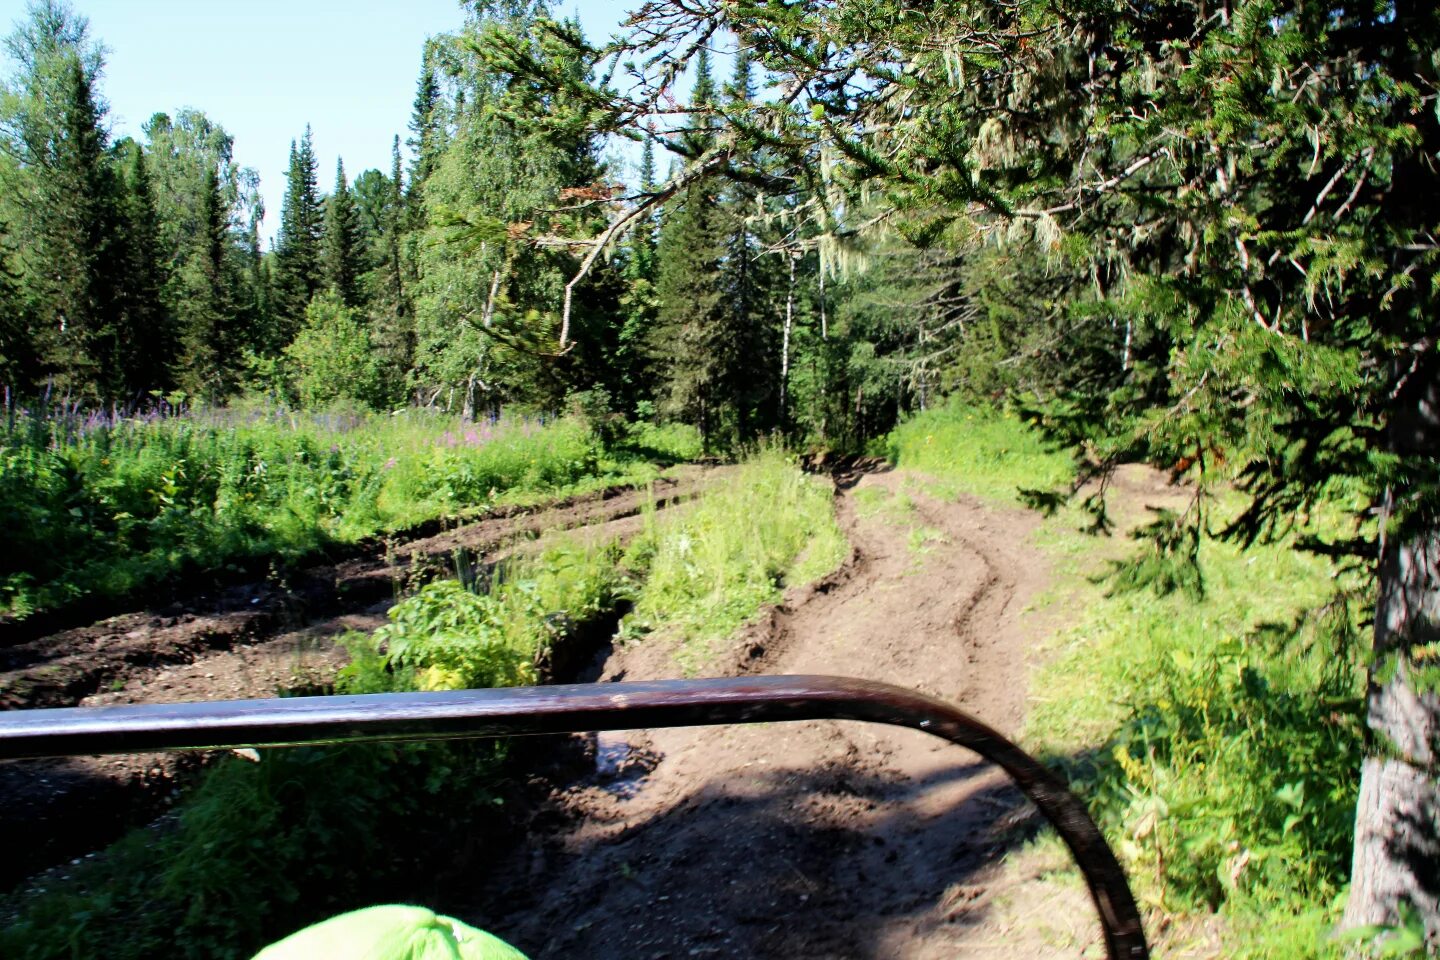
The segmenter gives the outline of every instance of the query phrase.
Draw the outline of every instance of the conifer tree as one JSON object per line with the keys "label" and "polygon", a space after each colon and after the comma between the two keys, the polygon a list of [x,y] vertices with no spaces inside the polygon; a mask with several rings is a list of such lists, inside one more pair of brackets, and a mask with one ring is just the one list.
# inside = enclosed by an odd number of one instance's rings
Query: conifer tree
{"label": "conifer tree", "polygon": [[293,337],[303,319],[306,306],[323,281],[321,250],[323,238],[323,213],[317,187],[317,162],[313,150],[311,129],[308,125],[298,145],[292,142],[286,192],[283,200],[280,225],[276,240],[274,279],[274,311],[277,317],[277,331],[282,345]]}
{"label": "conifer tree", "polygon": [[409,193],[418,215],[419,197],[425,183],[434,172],[444,145],[444,133],[441,91],[434,59],[434,43],[427,43],[409,125],[411,136],[407,143],[414,155],[409,178]]}
{"label": "conifer tree", "polygon": [[[731,313],[725,298],[723,264],[726,254],[726,216],[721,207],[719,185],[712,178],[699,178],[667,205],[658,247],[657,291],[660,301],[658,318],[651,339],[663,404],[673,414],[698,425],[707,450],[725,427],[726,414],[734,409],[727,396],[728,374],[734,369],[735,345],[728,337]],[[707,52],[701,50],[691,102],[701,119],[685,136],[687,150],[699,156],[712,145],[714,132],[709,112],[714,106],[715,90]]]}
{"label": "conifer tree", "polygon": [[170,366],[176,354],[176,339],[173,321],[164,304],[165,277],[160,242],[160,226],[155,203],[153,184],[145,154],[139,143],[127,139],[116,151],[124,165],[122,212],[124,244],[117,318],[119,333],[117,362],[122,373],[126,393],[133,398],[153,390],[167,390],[171,385]]}
{"label": "conifer tree", "polygon": [[26,386],[36,364],[30,328],[19,289],[20,273],[12,264],[14,247],[4,215],[0,211],[0,385],[13,389]]}
{"label": "conifer tree", "polygon": [[325,200],[323,232],[322,269],[325,284],[346,307],[356,307],[359,300],[358,277],[361,271],[361,244],[359,216],[354,195],[347,182],[342,159],[337,164],[335,191]]}
{"label": "conifer tree", "polygon": [[185,292],[181,302],[179,348],[175,374],[176,383],[190,395],[212,401],[222,398],[234,388],[239,358],[236,354],[236,306],[232,298],[233,287],[227,272],[228,221],[217,175],[213,169],[207,169],[198,213],[202,246],[181,268],[180,287]]}
{"label": "conifer tree", "polygon": [[11,53],[23,66],[19,95],[7,103],[8,125],[15,135],[11,145],[24,163],[9,198],[15,202],[25,240],[22,272],[25,295],[31,305],[32,337],[42,378],[51,377],[55,386],[70,395],[111,397],[123,390],[123,379],[114,365],[118,347],[115,313],[118,305],[123,244],[119,186],[101,124],[104,112],[92,85],[100,67],[98,53],[89,47],[86,22],[60,3],[46,2],[33,7],[31,20],[8,39]]}

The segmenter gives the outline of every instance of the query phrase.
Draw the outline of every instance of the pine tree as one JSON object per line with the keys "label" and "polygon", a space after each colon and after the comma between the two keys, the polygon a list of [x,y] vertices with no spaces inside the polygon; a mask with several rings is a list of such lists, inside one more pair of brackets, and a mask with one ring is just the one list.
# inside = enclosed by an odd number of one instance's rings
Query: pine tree
{"label": "pine tree", "polygon": [[0,386],[12,389],[26,386],[37,364],[29,323],[19,288],[20,272],[12,266],[14,247],[6,221],[0,212]]}
{"label": "pine tree", "polygon": [[414,211],[418,216],[421,192],[435,169],[445,145],[441,93],[434,61],[434,47],[427,43],[409,125],[411,136],[407,143],[414,155],[409,178],[409,193]]}
{"label": "pine tree", "polygon": [[[726,235],[722,282],[727,308],[725,330],[716,336],[725,342],[734,361],[722,373],[725,395],[735,411],[738,438],[747,439],[756,431],[779,424],[781,418],[779,382],[780,373],[776,347],[777,303],[789,299],[791,314],[794,309],[794,274],[777,270],[779,257],[761,258],[761,241],[754,217],[763,202],[760,190],[742,180],[727,184],[722,196]],[[728,89],[727,114],[738,117],[746,114],[753,96],[750,50],[743,46],[736,54],[734,75]]]}
{"label": "pine tree", "polygon": [[30,82],[31,112],[20,118],[19,133],[28,168],[22,197],[17,198],[25,210],[26,252],[24,272],[27,299],[33,304],[34,339],[43,374],[52,378],[56,387],[72,395],[110,397],[123,390],[123,380],[115,365],[118,347],[115,318],[121,274],[122,234],[118,185],[101,126],[102,117],[82,51],[49,38],[42,49]]}
{"label": "pine tree", "polygon": [[342,159],[337,164],[335,189],[325,202],[323,230],[322,269],[325,286],[335,293],[345,307],[356,307],[359,301],[358,277],[361,271],[361,242],[359,217],[354,196],[347,182]]}
{"label": "pine tree", "polygon": [[322,285],[323,212],[317,186],[317,162],[313,150],[311,129],[308,124],[298,146],[292,141],[286,192],[282,207],[280,228],[277,232],[274,277],[274,312],[277,318],[277,332],[281,346],[293,338],[303,320],[309,300]]}
{"label": "pine tree", "polygon": [[180,317],[180,346],[175,373],[176,383],[190,395],[212,401],[221,399],[234,388],[238,365],[236,320],[237,310],[231,296],[233,289],[227,270],[228,221],[217,175],[212,168],[205,173],[206,181],[198,214],[203,242],[198,252],[183,265],[180,280],[183,296]]}
{"label": "pine tree", "polygon": [[119,330],[117,362],[124,378],[125,392],[133,398],[150,391],[168,389],[172,384],[169,368],[175,357],[177,345],[173,321],[164,304],[165,277],[160,242],[160,227],[148,163],[142,146],[129,139],[116,149],[124,164],[123,203],[122,209],[124,246],[117,316]]}
{"label": "pine tree", "polygon": [[[725,298],[723,264],[726,254],[726,216],[721,207],[719,185],[708,177],[693,181],[681,195],[667,205],[658,246],[657,290],[660,302],[658,318],[651,340],[663,403],[671,413],[698,425],[707,450],[725,427],[726,414],[734,410],[728,394],[729,373],[734,367],[736,345],[727,338],[732,314]],[[710,147],[714,131],[708,119],[715,92],[707,55],[702,49],[691,104],[702,119],[685,137],[691,151],[697,155]]]}

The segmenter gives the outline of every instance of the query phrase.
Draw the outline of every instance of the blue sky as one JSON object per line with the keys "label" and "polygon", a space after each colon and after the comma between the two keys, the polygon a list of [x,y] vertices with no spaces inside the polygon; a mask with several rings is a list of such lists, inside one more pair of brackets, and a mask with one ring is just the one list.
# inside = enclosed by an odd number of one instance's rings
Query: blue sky
{"label": "blue sky", "polygon": [[[259,171],[267,209],[266,235],[271,236],[278,223],[289,145],[311,123],[320,166],[320,188],[331,189],[337,156],[343,157],[349,179],[370,166],[389,171],[392,136],[405,137],[425,38],[461,27],[465,15],[458,0],[246,0],[244,4],[211,0],[71,0],[77,12],[89,18],[92,35],[107,47],[107,64],[100,91],[110,104],[113,135],[141,137],[140,127],[153,113],[194,106],[222,125],[234,137],[236,160]],[[588,0],[556,7],[559,14],[578,13],[591,39],[607,38],[634,0]],[[25,17],[25,0],[0,0],[0,29],[8,34],[13,23]]]}

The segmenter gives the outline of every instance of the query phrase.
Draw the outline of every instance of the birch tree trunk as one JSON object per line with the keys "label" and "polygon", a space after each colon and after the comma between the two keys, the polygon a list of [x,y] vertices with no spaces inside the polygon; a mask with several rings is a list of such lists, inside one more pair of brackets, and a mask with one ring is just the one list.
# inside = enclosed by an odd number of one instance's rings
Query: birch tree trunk
{"label": "birch tree trunk", "polygon": [[784,326],[783,325],[780,388],[780,422],[784,424],[787,412],[788,378],[790,350],[790,342],[793,317],[795,270],[795,262],[793,256],[789,261],[789,275],[786,298]]}
{"label": "birch tree trunk", "polygon": [[[1373,655],[1367,697],[1368,723],[1374,738],[1361,772],[1350,895],[1343,925],[1395,924],[1400,903],[1409,903],[1423,916],[1431,949],[1440,943],[1440,717],[1440,666],[1435,659],[1440,650],[1440,532],[1431,516],[1428,527],[1393,544],[1382,535]],[[1391,430],[1395,452],[1409,456],[1433,456],[1440,447],[1440,388],[1433,371],[1420,370],[1418,399]],[[1396,497],[1411,491],[1389,491],[1385,502],[1385,520],[1393,512]]]}

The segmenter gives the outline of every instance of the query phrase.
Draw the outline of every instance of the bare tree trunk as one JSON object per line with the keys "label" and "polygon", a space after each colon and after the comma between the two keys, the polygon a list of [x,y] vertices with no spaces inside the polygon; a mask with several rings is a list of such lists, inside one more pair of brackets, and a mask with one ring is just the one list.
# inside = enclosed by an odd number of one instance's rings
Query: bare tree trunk
{"label": "bare tree trunk", "polygon": [[[1361,772],[1351,889],[1343,925],[1394,924],[1401,903],[1409,903],[1424,919],[1430,946],[1440,944],[1440,743],[1440,696],[1436,665],[1430,659],[1440,639],[1440,531],[1431,523],[1426,530],[1410,531],[1400,543],[1391,543],[1382,531],[1373,655],[1367,696],[1368,723],[1374,738]],[[1411,383],[1419,385],[1409,410],[1391,424],[1392,449],[1405,456],[1434,455],[1440,446],[1440,386],[1432,370],[1412,371]],[[1390,520],[1397,491],[1387,491],[1383,520]]]}
{"label": "bare tree trunk", "polygon": [[918,350],[922,357],[918,370],[918,392],[919,408],[922,412],[926,410],[927,402],[927,384],[924,354],[926,342],[926,332],[923,319],[919,322],[918,331]]}
{"label": "bare tree trunk", "polygon": [[[826,308],[825,283],[825,269],[822,261],[819,272],[819,310],[821,326],[822,340],[828,340],[828,324]],[[792,286],[793,284],[793,263],[792,265]]]}
{"label": "bare tree trunk", "polygon": [[464,404],[462,410],[462,419],[468,422],[474,421],[475,415],[475,404],[477,373],[473,372],[467,380]]}
{"label": "bare tree trunk", "polygon": [[482,325],[487,328],[492,325],[495,304],[501,277],[501,271],[497,270],[492,273],[492,279],[487,298],[482,315]]}
{"label": "bare tree trunk", "polygon": [[790,351],[790,341],[793,318],[795,271],[795,261],[793,257],[789,259],[789,276],[786,299],[784,324],[783,329],[780,386],[780,423],[784,424],[787,412],[788,378]]}

